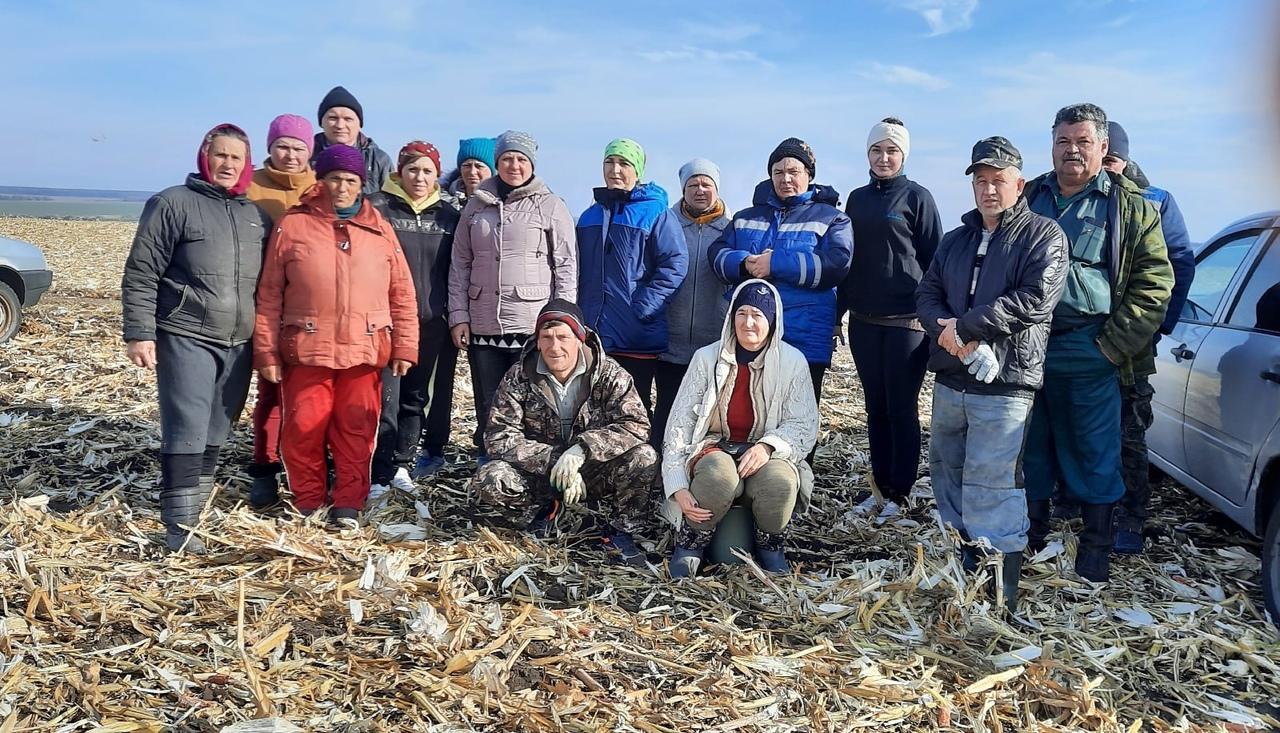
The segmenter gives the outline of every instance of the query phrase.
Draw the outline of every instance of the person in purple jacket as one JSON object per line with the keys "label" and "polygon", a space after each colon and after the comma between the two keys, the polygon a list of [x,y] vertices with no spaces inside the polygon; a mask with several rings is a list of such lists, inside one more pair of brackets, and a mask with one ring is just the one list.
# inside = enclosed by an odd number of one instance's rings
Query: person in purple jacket
{"label": "person in purple jacket", "polygon": [[[918,402],[928,360],[928,339],[916,314],[916,288],[928,269],[943,232],[937,209],[930,191],[905,176],[904,165],[910,150],[910,135],[900,119],[889,117],[875,124],[866,140],[871,182],[851,192],[845,209],[853,225],[854,249],[849,273],[841,288],[841,305],[849,311],[848,343],[864,390],[873,480],[886,501],[879,511],[881,518],[894,515],[906,499],[918,476],[921,445]],[[870,513],[878,508],[874,494],[855,509],[859,513]]]}

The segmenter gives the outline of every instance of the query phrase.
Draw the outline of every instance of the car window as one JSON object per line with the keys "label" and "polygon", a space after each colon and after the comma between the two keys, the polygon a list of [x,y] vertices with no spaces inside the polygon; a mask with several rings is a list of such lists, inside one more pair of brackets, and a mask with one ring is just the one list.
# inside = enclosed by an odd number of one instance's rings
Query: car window
{"label": "car window", "polygon": [[1247,278],[1229,317],[1226,323],[1235,326],[1280,333],[1280,247],[1273,243],[1267,249]]}
{"label": "car window", "polygon": [[1261,233],[1256,230],[1235,233],[1209,245],[1197,261],[1195,277],[1180,315],[1181,320],[1211,322],[1238,268],[1250,251]]}

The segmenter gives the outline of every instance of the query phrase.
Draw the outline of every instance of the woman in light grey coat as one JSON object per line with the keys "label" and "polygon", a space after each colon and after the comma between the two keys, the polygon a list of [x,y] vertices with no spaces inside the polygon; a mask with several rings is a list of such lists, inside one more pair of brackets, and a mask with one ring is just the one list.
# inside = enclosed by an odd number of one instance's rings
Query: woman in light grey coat
{"label": "woman in light grey coat", "polygon": [[537,143],[529,134],[509,130],[498,137],[496,148],[497,175],[482,182],[468,201],[455,233],[449,279],[448,318],[454,344],[468,353],[477,419],[474,441],[479,452],[478,463],[488,462],[483,434],[491,400],[503,375],[518,359],[525,342],[534,331],[537,314],[550,299],[557,298],[577,302],[577,251],[573,220],[565,203],[534,175]]}

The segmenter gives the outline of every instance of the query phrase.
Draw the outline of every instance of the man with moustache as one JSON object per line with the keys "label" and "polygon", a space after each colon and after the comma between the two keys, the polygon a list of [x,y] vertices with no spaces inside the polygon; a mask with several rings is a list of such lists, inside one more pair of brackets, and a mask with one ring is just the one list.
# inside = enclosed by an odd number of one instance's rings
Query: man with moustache
{"label": "man with moustache", "polygon": [[1030,527],[1028,542],[1032,550],[1043,546],[1048,531],[1049,503],[1056,481],[1061,481],[1068,497],[1080,502],[1083,523],[1074,566],[1080,576],[1094,582],[1108,582],[1114,509],[1126,490],[1121,471],[1120,432],[1120,387],[1134,383],[1135,373],[1152,373],[1154,357],[1150,342],[1164,318],[1174,280],[1157,210],[1133,182],[1103,169],[1109,134],[1105,111],[1087,102],[1061,108],[1054,119],[1052,157],[1055,169],[1026,184],[1025,197],[1032,211],[1057,220],[1068,237],[1070,259],[1064,295],[1053,313],[1045,362],[1045,387],[1036,395],[1027,441],[1024,466]]}
{"label": "man with moustache", "polygon": [[944,236],[916,291],[917,315],[931,342],[928,366],[937,376],[934,390],[929,451],[932,483],[941,519],[960,532],[963,568],[973,573],[987,548],[1003,553],[1001,583],[1006,608],[1013,613],[1028,528],[1024,490],[1019,469],[1033,397],[1043,382],[1045,348],[1053,312],[1062,295],[1067,267],[1066,236],[1055,221],[1031,212],[1022,196],[1022,154],[1004,137],[981,139],[973,148],[970,167],[976,208],[962,217],[962,225]]}

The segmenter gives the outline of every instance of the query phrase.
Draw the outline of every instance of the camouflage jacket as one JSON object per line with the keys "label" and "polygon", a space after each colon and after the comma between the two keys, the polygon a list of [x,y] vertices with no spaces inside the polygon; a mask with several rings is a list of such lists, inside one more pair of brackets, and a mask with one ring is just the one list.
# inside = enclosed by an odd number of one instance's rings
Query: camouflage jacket
{"label": "camouflage jacket", "polygon": [[650,434],[650,421],[629,374],[615,361],[604,354],[595,332],[589,332],[584,351],[588,366],[582,378],[589,380],[589,388],[582,391],[582,402],[577,408],[569,440],[562,440],[561,423],[554,396],[547,381],[550,377],[537,373],[538,355],[535,339],[530,339],[518,363],[505,374],[494,397],[485,432],[485,442],[491,458],[504,461],[524,472],[545,476],[566,449],[575,444],[582,445],[587,462],[607,462],[648,441]]}

